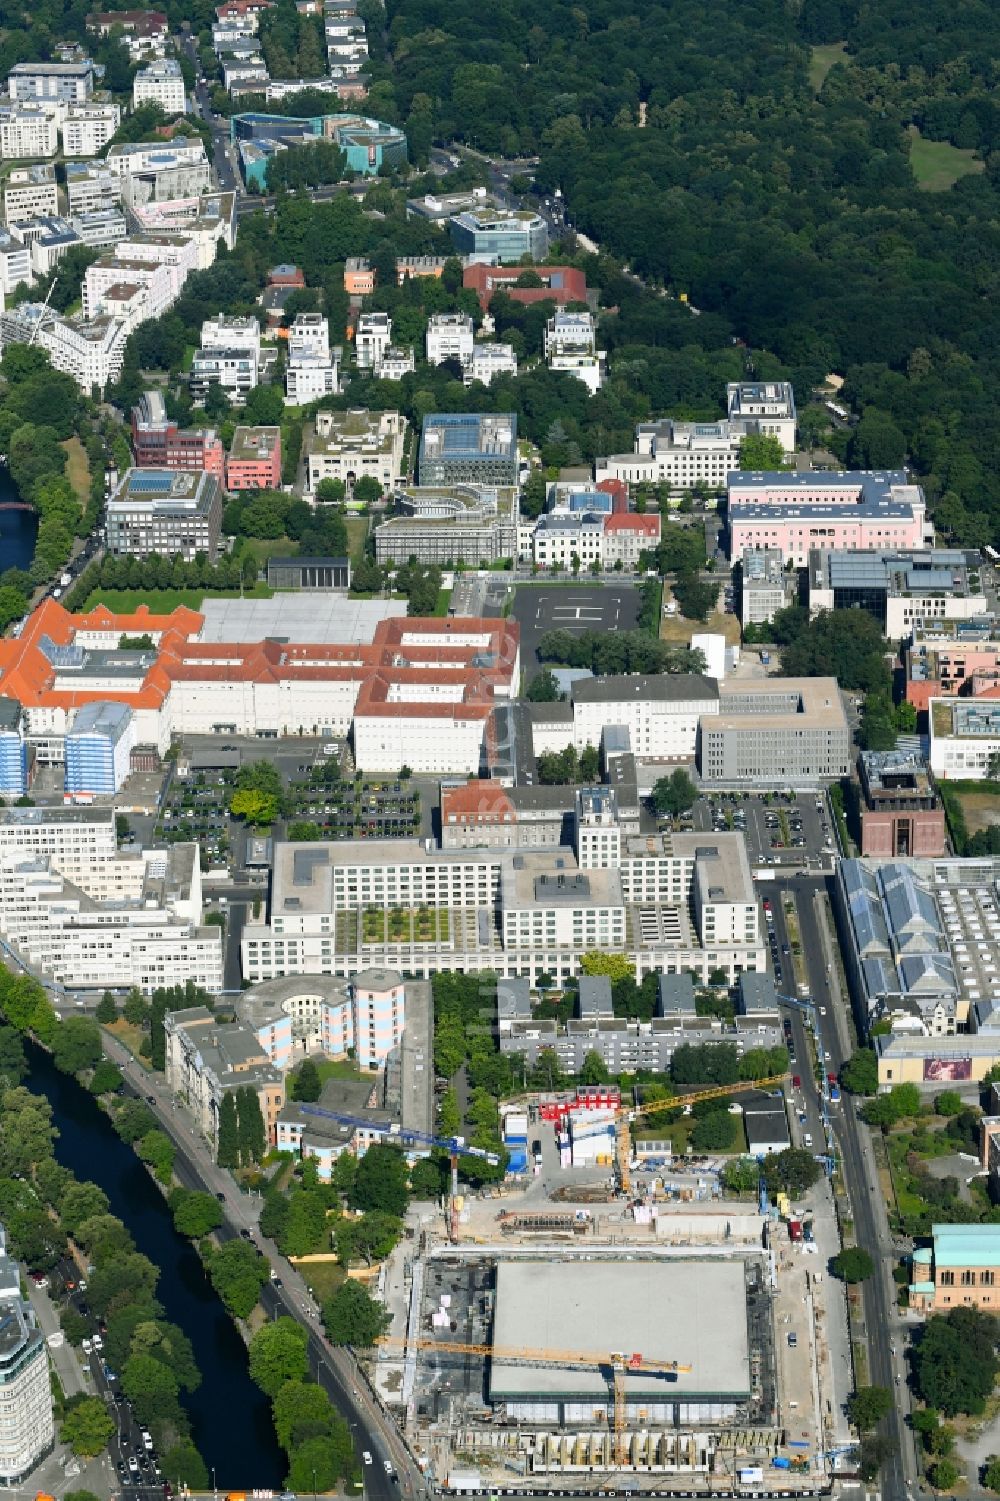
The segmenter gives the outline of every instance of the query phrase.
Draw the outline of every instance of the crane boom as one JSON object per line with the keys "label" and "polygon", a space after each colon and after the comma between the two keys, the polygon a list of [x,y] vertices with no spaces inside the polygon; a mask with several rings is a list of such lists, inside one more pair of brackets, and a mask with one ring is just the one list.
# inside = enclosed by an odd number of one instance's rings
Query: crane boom
{"label": "crane boom", "polygon": [[732,1085],[717,1086],[691,1094],[651,1103],[645,1106],[621,1108],[615,1118],[616,1140],[616,1157],[619,1182],[622,1192],[626,1194],[630,1193],[631,1124],[650,1115],[694,1104],[706,1100],[782,1083],[789,1077],[787,1072],[756,1080],[738,1081]]}
{"label": "crane boom", "polygon": [[377,1342],[375,1350],[400,1350],[415,1349],[457,1354],[471,1354],[498,1359],[510,1364],[531,1365],[547,1364],[569,1368],[613,1366],[616,1361],[629,1371],[648,1371],[668,1376],[689,1373],[693,1367],[678,1362],[648,1358],[639,1353],[610,1353],[571,1351],[550,1348],[512,1347],[492,1344],[442,1340],[424,1337],[413,1339],[385,1337]]}
{"label": "crane boom", "polygon": [[298,1107],[305,1114],[326,1118],[368,1133],[382,1136],[389,1142],[407,1142],[439,1148],[453,1156],[469,1156],[478,1158],[492,1165],[497,1165],[501,1159],[497,1153],[466,1143],[463,1137],[442,1137],[405,1127],[395,1121],[382,1126],[370,1118],[327,1109],[317,1105],[303,1104]]}

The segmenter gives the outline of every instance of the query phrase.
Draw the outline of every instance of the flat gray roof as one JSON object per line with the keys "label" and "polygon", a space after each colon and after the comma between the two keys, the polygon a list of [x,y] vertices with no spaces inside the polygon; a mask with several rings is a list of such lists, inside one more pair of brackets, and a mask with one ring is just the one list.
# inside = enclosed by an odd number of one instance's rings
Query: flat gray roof
{"label": "flat gray roof", "polygon": [[663,674],[650,676],[635,674],[582,679],[574,683],[572,690],[574,702],[590,702],[613,703],[637,699],[658,701],[717,700],[719,696],[718,684],[713,679],[693,674]]}
{"label": "flat gray roof", "polygon": [[277,637],[296,642],[353,643],[370,644],[376,626],[384,619],[406,614],[406,601],[352,599],[337,593],[317,593],[311,590],[303,593],[279,593],[269,599],[244,600],[234,599],[208,599],[203,602],[202,611],[205,621],[200,640],[211,643],[259,641],[267,637]]}
{"label": "flat gray roof", "polygon": [[676,1361],[693,1369],[672,1377],[652,1371],[636,1371],[625,1376],[628,1399],[664,1400],[722,1396],[744,1398],[750,1394],[749,1353],[744,1265],[741,1261],[675,1260],[648,1262],[498,1262],[494,1344],[507,1349],[594,1352],[595,1367],[509,1365],[494,1358],[489,1379],[492,1400],[608,1398],[609,1376],[598,1360],[617,1350],[639,1353],[649,1360]]}

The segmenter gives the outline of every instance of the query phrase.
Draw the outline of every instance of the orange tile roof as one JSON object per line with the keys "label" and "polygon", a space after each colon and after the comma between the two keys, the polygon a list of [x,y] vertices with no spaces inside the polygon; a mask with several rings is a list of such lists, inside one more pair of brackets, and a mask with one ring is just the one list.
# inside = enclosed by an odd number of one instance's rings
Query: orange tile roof
{"label": "orange tile roof", "polygon": [[[199,612],[181,606],[168,615],[154,615],[145,605],[126,615],[116,615],[102,603],[83,616],[71,616],[59,602],[48,599],[31,615],[19,639],[0,640],[0,695],[14,697],[26,706],[71,709],[109,696],[107,689],[55,689],[56,672],[39,643],[44,636],[60,646],[71,645],[78,630],[157,635],[156,657],[139,689],[115,694],[116,699],[136,709],[155,709],[163,705],[174,682],[223,682],[270,683],[309,681],[358,684],[357,710],[394,716],[485,717],[498,690],[509,691],[518,649],[518,630],[513,622],[460,618],[449,620],[392,618],[377,625],[372,644],[251,642],[214,643],[198,640],[205,620]],[[403,703],[389,700],[393,685],[437,686],[443,683],[462,687],[460,702],[430,700]],[[487,636],[485,647],[432,639],[453,635]],[[474,660],[485,652],[494,660],[480,667]]]}
{"label": "orange tile roof", "polygon": [[514,807],[506,790],[499,782],[483,779],[470,779],[465,785],[441,790],[441,813],[443,822],[474,823],[482,821],[493,823],[505,816],[513,819]]}
{"label": "orange tile roof", "polygon": [[613,513],[605,518],[605,531],[632,531],[655,537],[660,534],[660,519],[657,515],[629,513]]}

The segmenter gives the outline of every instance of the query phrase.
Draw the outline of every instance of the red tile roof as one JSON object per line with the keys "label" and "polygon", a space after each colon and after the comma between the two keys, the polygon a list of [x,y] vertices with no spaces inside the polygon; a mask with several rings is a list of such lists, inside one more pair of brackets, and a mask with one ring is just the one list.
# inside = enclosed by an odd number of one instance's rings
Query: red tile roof
{"label": "red tile roof", "polygon": [[655,514],[613,513],[605,519],[605,530],[611,532],[634,532],[657,538],[660,534],[660,517]]}

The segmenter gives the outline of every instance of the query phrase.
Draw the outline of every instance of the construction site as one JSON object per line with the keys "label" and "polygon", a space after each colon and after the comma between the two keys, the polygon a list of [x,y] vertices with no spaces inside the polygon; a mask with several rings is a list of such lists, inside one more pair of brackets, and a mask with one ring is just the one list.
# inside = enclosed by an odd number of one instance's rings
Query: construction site
{"label": "construction site", "polygon": [[[516,1487],[551,1492],[609,1487],[686,1492],[775,1488],[805,1495],[828,1487],[831,1473],[843,1474],[851,1438],[844,1419],[846,1314],[843,1288],[824,1273],[839,1244],[825,1181],[814,1188],[810,1202],[779,1213],[764,1201],[725,1201],[711,1166],[701,1163],[639,1181],[634,1161],[625,1197],[616,1171],[596,1162],[588,1175],[571,1173],[554,1203],[560,1132],[540,1128],[536,1170],[514,1191],[487,1190],[420,1222],[384,1270],[382,1292],[393,1323],[373,1359],[373,1381],[430,1477],[453,1492]],[[794,1215],[808,1215],[809,1239],[797,1238]]]}

